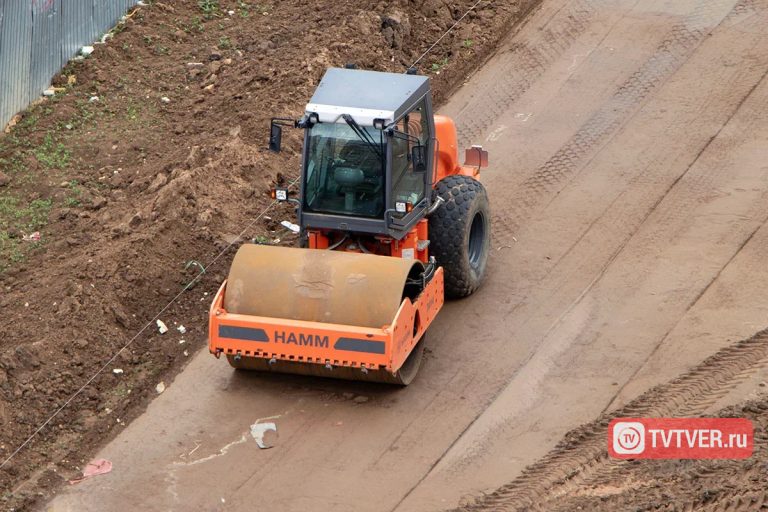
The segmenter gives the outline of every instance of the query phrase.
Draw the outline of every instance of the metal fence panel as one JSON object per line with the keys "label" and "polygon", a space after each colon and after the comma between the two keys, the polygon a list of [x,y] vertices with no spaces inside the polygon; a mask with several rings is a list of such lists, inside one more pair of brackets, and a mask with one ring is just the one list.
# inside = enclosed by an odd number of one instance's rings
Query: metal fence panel
{"label": "metal fence panel", "polygon": [[2,51],[0,55],[0,111],[2,115],[0,119],[0,125],[4,126],[17,111],[27,105],[30,101],[29,92],[32,27],[32,12],[30,3],[26,1],[6,0],[4,7],[3,26],[0,32],[0,47]]}
{"label": "metal fence panel", "polygon": [[51,78],[82,46],[90,44],[114,26],[127,9],[136,4],[137,0],[0,0],[0,128],[4,127],[16,112],[23,109],[46,89]]}
{"label": "metal fence panel", "polygon": [[94,19],[93,0],[66,0],[62,2],[61,20],[62,34],[62,59],[65,62],[72,58],[87,41],[93,41],[97,35],[96,23]]}

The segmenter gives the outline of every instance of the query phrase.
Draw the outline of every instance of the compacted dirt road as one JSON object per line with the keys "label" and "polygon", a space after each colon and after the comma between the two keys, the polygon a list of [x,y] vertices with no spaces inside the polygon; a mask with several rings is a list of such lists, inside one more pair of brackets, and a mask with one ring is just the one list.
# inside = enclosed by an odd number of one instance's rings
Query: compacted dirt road
{"label": "compacted dirt road", "polygon": [[[768,0],[545,0],[522,29],[508,38],[496,54],[441,110],[457,119],[463,144],[482,143],[491,153],[492,167],[483,174],[494,212],[494,242],[489,275],[485,287],[469,299],[448,304],[429,334],[427,359],[416,382],[406,389],[287,376],[265,376],[236,372],[206,353],[199,353],[161,396],[98,455],[114,462],[113,472],[68,488],[48,506],[53,511],[124,510],[438,510],[456,507],[506,509],[573,494],[581,479],[563,488],[562,477],[596,462],[602,475],[614,469],[605,459],[604,433],[598,423],[580,432],[576,454],[557,442],[570,430],[632,402],[637,412],[696,415],[712,412],[751,394],[762,376],[760,365],[767,355],[763,338],[731,347],[764,328],[768,314],[767,280],[762,257],[768,248],[768,78]],[[250,433],[251,424],[274,421],[278,433],[266,435],[273,448],[259,450]],[[638,399],[645,391],[682,374],[682,378]],[[617,494],[615,481],[590,494]],[[726,350],[692,371],[688,371],[722,349]],[[547,455],[518,479],[523,469]]]}

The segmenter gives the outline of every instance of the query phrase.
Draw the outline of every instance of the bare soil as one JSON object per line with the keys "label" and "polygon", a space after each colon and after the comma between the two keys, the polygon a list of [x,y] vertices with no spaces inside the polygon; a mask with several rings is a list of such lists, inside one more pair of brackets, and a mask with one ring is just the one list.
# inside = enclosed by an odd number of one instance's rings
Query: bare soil
{"label": "bare soil", "polygon": [[[194,352],[205,345],[208,298],[225,277],[234,250],[246,239],[267,243],[294,243],[293,235],[278,224],[292,215],[289,207],[277,207],[253,223],[270,203],[268,188],[296,175],[298,145],[289,141],[282,155],[268,154],[264,148],[269,117],[299,115],[326,67],[354,63],[364,69],[403,71],[475,2],[467,0],[445,3],[436,0],[361,2],[338,0],[308,3],[289,0],[280,2],[212,1],[153,2],[135,10],[114,31],[113,37],[82,62],[71,62],[53,82],[64,91],[22,113],[8,133],[0,136],[0,307],[0,460],[4,460],[61,406],[67,406],[0,470],[1,507],[16,510],[32,508],[80,470],[98,448],[117,433],[157,394],[156,385],[169,382]],[[420,63],[420,71],[431,76],[436,102],[441,102],[493,49],[536,0],[481,4]],[[153,323],[91,382],[92,376],[194,278],[197,282],[160,316],[171,331],[161,336]],[[205,265],[224,249],[224,255],[201,276],[199,264]],[[67,399],[85,384],[83,391],[69,404]],[[175,328],[184,324],[186,335]]]}

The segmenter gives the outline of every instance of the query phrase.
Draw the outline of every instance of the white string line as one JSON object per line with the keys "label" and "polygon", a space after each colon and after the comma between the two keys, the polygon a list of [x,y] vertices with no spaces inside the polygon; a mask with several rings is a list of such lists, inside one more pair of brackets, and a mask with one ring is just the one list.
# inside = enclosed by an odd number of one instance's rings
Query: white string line
{"label": "white string line", "polygon": [[[193,279],[175,296],[150,320],[117,352],[91,377],[73,394],[11,454],[0,464],[0,470],[30,442],[63,410],[92,383],[95,378],[114,362],[117,357],[125,350],[147,329],[197,281],[199,277],[203,275],[207,269],[214,265],[226,251],[227,251],[238,241],[244,236],[246,232],[268,212],[272,208],[279,202],[274,200],[252,221],[241,231],[239,235],[214,257],[209,264],[205,266],[197,276]],[[288,185],[288,189],[292,188],[299,179],[300,175]]]}
{"label": "white string line", "polygon": [[478,0],[475,4],[470,7],[462,16],[425,51],[409,68],[413,68],[449,33],[472,11],[484,0]]}

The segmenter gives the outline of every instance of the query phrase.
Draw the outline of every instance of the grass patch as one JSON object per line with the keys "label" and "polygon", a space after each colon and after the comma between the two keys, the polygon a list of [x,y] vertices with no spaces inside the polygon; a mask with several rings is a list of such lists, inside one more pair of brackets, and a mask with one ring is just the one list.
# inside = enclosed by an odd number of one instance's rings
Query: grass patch
{"label": "grass patch", "polygon": [[29,251],[40,246],[42,242],[33,242],[22,240],[21,234],[29,234],[44,227],[47,223],[52,205],[51,199],[37,199],[26,203],[21,201],[16,196],[6,195],[0,197],[0,271],[4,271],[14,264],[23,261]]}
{"label": "grass patch", "polygon": [[68,166],[71,154],[67,148],[60,142],[56,141],[52,133],[48,132],[45,136],[42,144],[31,151],[40,163],[40,164],[49,169],[63,169]]}
{"label": "grass patch", "polygon": [[200,10],[203,14],[206,19],[210,19],[216,16],[220,16],[220,9],[218,0],[198,0],[198,6]]}

